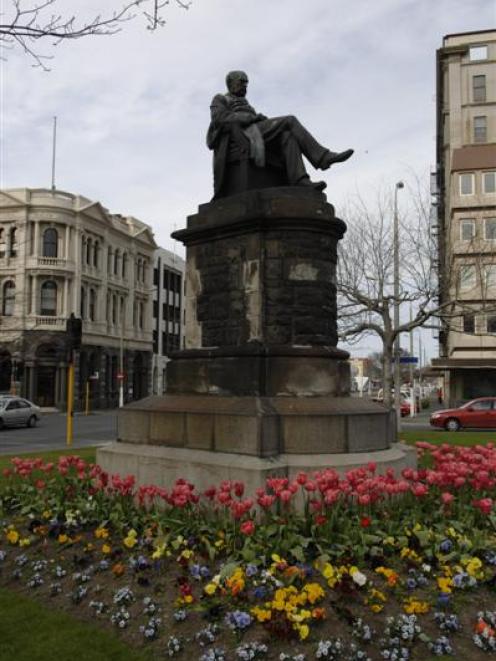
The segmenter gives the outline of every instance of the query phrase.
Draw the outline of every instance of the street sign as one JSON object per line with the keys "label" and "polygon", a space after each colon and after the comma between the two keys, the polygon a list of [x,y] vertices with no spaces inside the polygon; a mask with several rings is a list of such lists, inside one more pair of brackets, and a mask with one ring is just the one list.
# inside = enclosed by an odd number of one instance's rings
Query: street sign
{"label": "street sign", "polygon": [[118,372],[116,376],[117,380],[124,380],[125,376],[124,373],[120,372]]}
{"label": "street sign", "polygon": [[403,364],[417,364],[418,362],[418,357],[410,356],[400,356],[399,362]]}

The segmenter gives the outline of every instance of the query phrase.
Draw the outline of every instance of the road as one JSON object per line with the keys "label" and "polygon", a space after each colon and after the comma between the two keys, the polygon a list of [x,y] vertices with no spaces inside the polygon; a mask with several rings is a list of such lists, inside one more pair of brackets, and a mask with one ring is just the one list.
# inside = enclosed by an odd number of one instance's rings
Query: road
{"label": "road", "polygon": [[[38,451],[62,449],[66,448],[66,418],[65,413],[46,413],[35,428],[15,428],[0,430],[0,454],[7,454],[26,453],[32,451]],[[88,446],[99,445],[116,439],[116,430],[117,410],[94,412],[87,416],[78,413],[74,417],[74,436],[72,445],[74,449]]]}

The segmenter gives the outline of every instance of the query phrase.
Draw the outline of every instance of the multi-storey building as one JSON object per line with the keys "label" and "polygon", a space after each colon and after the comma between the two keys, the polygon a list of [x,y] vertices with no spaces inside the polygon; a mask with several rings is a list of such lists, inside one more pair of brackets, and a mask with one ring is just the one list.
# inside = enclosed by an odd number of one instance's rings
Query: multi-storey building
{"label": "multi-storey building", "polygon": [[69,345],[65,324],[71,313],[82,320],[82,348],[76,353],[75,393],[76,405],[82,406],[85,393],[89,393],[94,407],[115,406],[118,402],[119,380],[123,378],[125,401],[146,396],[150,389],[152,342],[152,274],[153,254],[156,247],[151,228],[137,219],[109,213],[100,203],[61,190],[25,189],[0,190],[0,392],[15,389],[42,406],[65,407]]}
{"label": "multi-storey building", "polygon": [[152,394],[161,394],[166,391],[167,377],[167,365],[170,353],[184,347],[184,298],[183,294],[185,265],[185,261],[167,249],[159,248],[155,251],[153,279],[154,286],[153,303],[153,352],[152,375]]}
{"label": "multi-storey building", "polygon": [[440,302],[445,307],[446,317],[440,332],[440,357],[432,364],[444,373],[445,403],[452,404],[478,396],[496,394],[496,30],[445,35],[442,48],[437,51],[437,178]]}

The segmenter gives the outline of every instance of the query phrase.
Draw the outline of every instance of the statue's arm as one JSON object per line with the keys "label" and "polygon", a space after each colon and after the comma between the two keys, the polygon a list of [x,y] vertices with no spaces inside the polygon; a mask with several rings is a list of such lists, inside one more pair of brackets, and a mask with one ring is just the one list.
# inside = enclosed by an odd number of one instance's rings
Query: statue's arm
{"label": "statue's arm", "polygon": [[211,113],[211,119],[214,127],[219,129],[228,128],[233,124],[237,124],[243,126],[248,126],[258,119],[251,112],[241,111],[233,112],[235,111],[230,110],[224,97],[225,96],[219,94],[215,96],[210,107]]}

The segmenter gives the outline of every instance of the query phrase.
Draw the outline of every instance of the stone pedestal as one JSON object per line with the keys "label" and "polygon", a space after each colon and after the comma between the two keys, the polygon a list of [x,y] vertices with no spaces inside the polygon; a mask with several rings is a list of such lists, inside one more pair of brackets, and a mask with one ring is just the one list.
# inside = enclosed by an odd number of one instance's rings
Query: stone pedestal
{"label": "stone pedestal", "polygon": [[348,468],[377,459],[384,467],[414,465],[414,457],[395,443],[395,415],[376,403],[350,397],[349,354],[337,348],[335,275],[338,243],[347,229],[323,194],[294,187],[249,191],[200,206],[198,214],[189,217],[187,227],[173,235],[187,246],[186,299],[186,348],[174,354],[168,368],[168,394],[163,397],[150,397],[125,407],[118,415],[118,442],[98,453],[98,460],[109,470],[136,472],[141,482],[157,482],[163,471],[170,481],[183,476],[202,488],[222,479],[245,479],[254,487],[261,486],[268,475],[320,469],[329,466]]}

